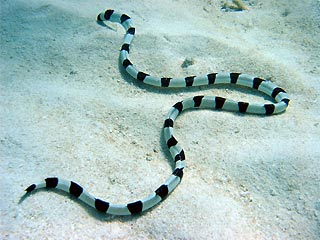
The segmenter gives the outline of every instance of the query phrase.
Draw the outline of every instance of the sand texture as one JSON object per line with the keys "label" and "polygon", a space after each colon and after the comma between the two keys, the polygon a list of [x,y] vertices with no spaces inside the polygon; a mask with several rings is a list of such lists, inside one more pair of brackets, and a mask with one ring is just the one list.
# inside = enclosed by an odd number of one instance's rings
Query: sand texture
{"label": "sand texture", "polygon": [[[0,239],[267,239],[319,239],[320,233],[320,56],[320,2],[315,0],[267,1],[243,1],[250,9],[244,11],[222,10],[224,1],[192,0],[91,1],[33,0],[0,0],[1,17],[0,100],[0,194]],[[127,203],[146,197],[169,177],[173,164],[162,137],[162,126],[167,112],[174,103],[195,95],[213,95],[250,102],[267,102],[271,100],[258,92],[229,85],[170,90],[150,87],[137,82],[126,74],[119,65],[119,52],[124,32],[120,25],[111,23],[103,27],[95,22],[97,14],[108,8],[117,9],[132,17],[136,27],[136,34],[129,57],[139,70],[158,76],[184,76],[218,72],[240,72],[269,79],[285,89],[292,99],[286,113],[268,117],[209,110],[190,111],[180,115],[175,124],[175,136],[185,151],[187,160],[182,182],[166,200],[151,210],[136,216],[116,217],[99,213],[69,195],[56,191],[38,191],[20,202],[27,186],[50,176],[56,176],[75,181],[99,198],[115,203]]]}

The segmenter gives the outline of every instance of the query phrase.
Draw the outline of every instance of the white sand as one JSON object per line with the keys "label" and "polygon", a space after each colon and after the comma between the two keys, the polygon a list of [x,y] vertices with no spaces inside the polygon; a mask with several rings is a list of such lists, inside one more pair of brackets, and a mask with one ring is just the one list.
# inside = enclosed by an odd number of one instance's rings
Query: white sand
{"label": "white sand", "polygon": [[[1,0],[1,133],[0,138],[1,170],[1,239],[317,239],[320,235],[320,163],[320,109],[319,105],[320,83],[320,47],[319,42],[320,2],[315,0],[267,1],[250,1],[249,11],[237,12],[224,12],[220,9],[222,1],[191,0],[163,1],[77,1],[48,0],[44,1]],[[237,100],[264,101],[264,96],[247,90],[227,86],[174,90],[152,88],[138,83],[119,71],[118,55],[124,31],[120,25],[110,23],[108,28],[100,26],[95,22],[96,14],[107,8],[113,8],[132,16],[137,28],[130,58],[139,69],[160,76],[181,76],[219,71],[238,71],[270,79],[288,91],[292,100],[286,113],[275,116],[266,117],[211,111],[192,111],[182,115],[176,122],[176,136],[187,155],[187,164],[183,181],[166,200],[150,211],[134,217],[116,217],[100,214],[66,194],[49,191],[39,191],[18,204],[20,199],[28,185],[49,176],[58,176],[78,182],[96,196],[115,203],[125,203],[145,197],[160,185],[171,173],[172,163],[161,137],[161,129],[164,118],[171,105],[184,98],[199,94],[217,95]],[[186,57],[195,59],[195,64],[183,70],[180,66]]]}

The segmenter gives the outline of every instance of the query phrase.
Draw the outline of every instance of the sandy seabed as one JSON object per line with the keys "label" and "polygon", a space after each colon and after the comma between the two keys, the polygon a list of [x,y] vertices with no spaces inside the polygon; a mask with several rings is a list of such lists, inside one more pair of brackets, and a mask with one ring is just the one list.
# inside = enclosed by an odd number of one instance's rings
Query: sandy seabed
{"label": "sandy seabed", "polygon": [[[244,1],[250,10],[234,12],[220,10],[224,1],[187,0],[165,1],[122,1],[0,0],[1,20],[0,132],[1,214],[0,239],[320,239],[320,109],[319,105],[320,87],[320,1],[313,0],[297,1]],[[161,136],[161,129],[166,113],[175,102],[198,94],[222,96],[236,100],[255,102],[268,101],[264,96],[251,90],[226,86],[201,87],[175,90],[152,88],[136,82],[119,67],[118,57],[124,31],[120,25],[111,23],[104,27],[97,24],[95,20],[97,14],[107,8],[117,9],[132,17],[136,27],[136,37],[132,45],[131,61],[141,70],[156,76],[183,76],[225,71],[235,71],[263,77],[286,89],[292,99],[286,113],[268,117],[207,110],[186,112],[175,123],[175,135],[186,152],[187,164],[183,180],[176,190],[163,202],[151,210],[136,216],[118,217],[101,214],[66,194],[55,191],[39,191],[20,202],[26,186],[49,176],[57,176],[78,182],[97,197],[116,203],[132,202],[148,195],[166,180],[172,170],[173,164]],[[186,58],[193,59],[193,64],[183,69],[181,65]]]}

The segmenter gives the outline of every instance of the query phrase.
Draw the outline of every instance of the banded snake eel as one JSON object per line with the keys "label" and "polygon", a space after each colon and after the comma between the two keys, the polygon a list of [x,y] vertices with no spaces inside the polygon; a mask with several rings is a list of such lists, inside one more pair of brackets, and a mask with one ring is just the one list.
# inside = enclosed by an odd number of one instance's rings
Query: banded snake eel
{"label": "banded snake eel", "polygon": [[280,113],[285,111],[289,103],[289,97],[284,90],[271,82],[263,79],[245,74],[237,73],[212,73],[201,76],[190,76],[182,78],[154,77],[146,73],[137,70],[129,59],[130,45],[135,34],[135,28],[131,19],[128,15],[117,12],[113,10],[107,10],[97,16],[97,22],[108,21],[121,24],[126,31],[120,53],[120,61],[128,74],[137,80],[150,85],[158,87],[165,87],[181,88],[185,87],[218,84],[234,84],[255,89],[263,93],[272,97],[276,103],[258,103],[238,102],[215,96],[195,96],[179,102],[172,106],[168,113],[164,122],[163,131],[165,141],[171,155],[175,162],[175,167],[171,175],[163,184],[147,197],[137,201],[126,204],[115,204],[96,198],[75,182],[55,177],[46,178],[43,182],[30,185],[26,190],[27,194],[41,188],[56,188],[71,194],[85,203],[101,212],[114,215],[127,215],[136,214],[151,208],[158,204],[168,196],[177,186],[180,182],[183,176],[183,170],[185,166],[185,156],[184,152],[173,135],[173,129],[174,121],[183,110],[195,108],[218,109],[246,113],[268,115]]}

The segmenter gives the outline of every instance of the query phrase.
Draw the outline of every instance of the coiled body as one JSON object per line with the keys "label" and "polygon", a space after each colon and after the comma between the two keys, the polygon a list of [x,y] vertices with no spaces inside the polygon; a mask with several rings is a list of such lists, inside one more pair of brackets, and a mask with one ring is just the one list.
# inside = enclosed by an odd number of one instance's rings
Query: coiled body
{"label": "coiled body", "polygon": [[183,176],[183,170],[185,166],[185,155],[183,150],[174,136],[173,131],[174,122],[180,113],[187,109],[195,108],[220,109],[230,111],[237,111],[243,113],[261,114],[268,115],[280,113],[285,111],[290,100],[286,92],[281,88],[269,81],[256,77],[245,74],[235,73],[212,73],[201,76],[191,76],[179,78],[161,77],[155,77],[141,71],[137,70],[129,59],[130,45],[133,39],[135,32],[135,28],[130,17],[125,14],[119,13],[112,10],[108,10],[98,15],[97,21],[109,21],[121,24],[125,30],[124,40],[120,52],[120,60],[127,73],[139,81],[153,86],[166,88],[169,87],[179,88],[217,84],[230,84],[239,85],[254,89],[272,97],[277,103],[258,103],[238,102],[215,96],[196,96],[184,100],[175,104],[169,111],[166,117],[163,128],[164,137],[166,144],[175,163],[175,167],[169,178],[153,192],[145,198],[126,204],[113,204],[107,201],[96,198],[75,182],[54,177],[48,178],[40,183],[31,185],[25,190],[29,193],[40,188],[56,188],[67,192],[76,197],[90,206],[95,208],[99,211],[115,215],[127,215],[139,213],[153,207],[160,202],[173,191],[180,182]]}

